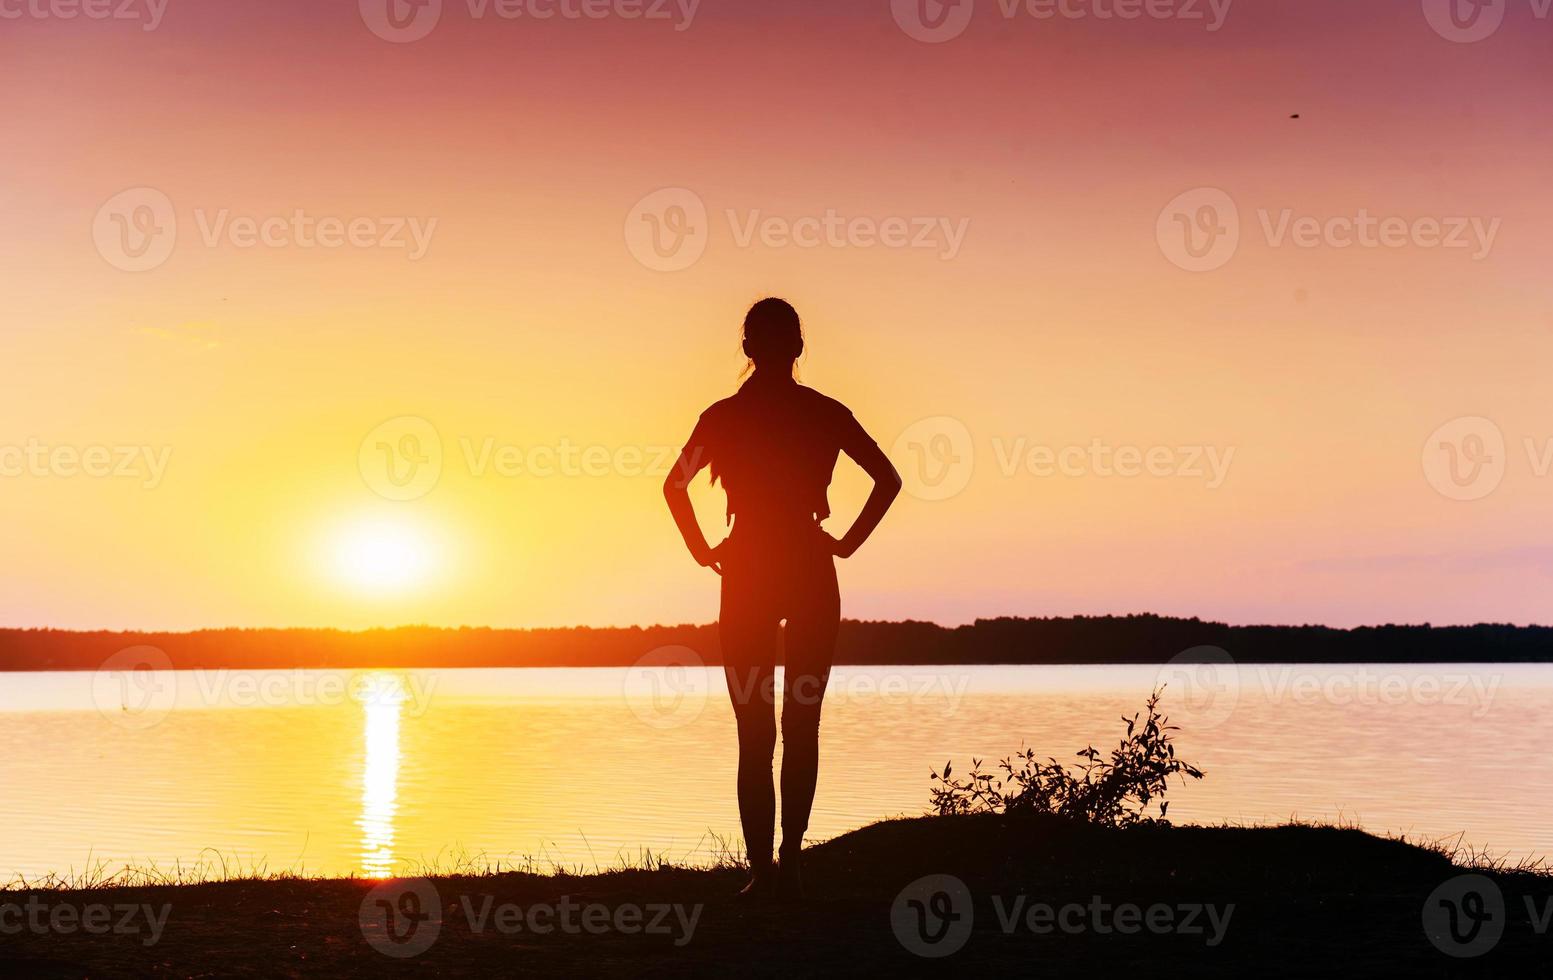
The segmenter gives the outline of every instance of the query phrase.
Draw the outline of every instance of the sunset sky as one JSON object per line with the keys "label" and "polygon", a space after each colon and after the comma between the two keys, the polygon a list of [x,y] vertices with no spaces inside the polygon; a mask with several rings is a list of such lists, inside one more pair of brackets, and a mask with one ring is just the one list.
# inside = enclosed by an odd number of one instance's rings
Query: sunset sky
{"label": "sunset sky", "polygon": [[[718,584],[687,556],[661,498],[662,457],[685,440],[699,412],[739,383],[739,318],[755,298],[786,296],[806,318],[804,381],[846,402],[906,475],[907,492],[863,551],[842,565],[845,616],[962,623],[979,616],[1151,612],[1249,622],[1553,622],[1553,128],[1553,19],[1537,0],[1501,3],[1466,19],[1431,1],[1157,0],[1136,20],[1111,16],[1128,0],[1070,0],[1054,18],[984,0],[969,8],[877,0],[617,2],[570,0],[447,0],[385,20],[383,2],[131,0],[128,19],[63,18],[59,0],[0,3],[0,210],[0,626],[175,629],[228,626],[601,625],[714,620]],[[843,459],[832,494],[838,534],[866,496],[866,479]],[[696,499],[709,534],[721,524],[721,498],[700,479]]]}

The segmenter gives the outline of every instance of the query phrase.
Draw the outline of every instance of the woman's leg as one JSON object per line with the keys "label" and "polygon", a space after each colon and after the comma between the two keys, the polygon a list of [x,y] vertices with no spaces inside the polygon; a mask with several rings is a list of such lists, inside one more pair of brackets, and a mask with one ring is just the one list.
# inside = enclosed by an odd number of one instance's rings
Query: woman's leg
{"label": "woman's leg", "polygon": [[822,705],[834,656],[840,617],[839,596],[833,562],[827,555],[822,563],[817,563],[798,590],[799,598],[790,611],[785,632],[784,683],[782,722],[783,754],[781,781],[783,852],[784,862],[796,859],[808,826],[816,786],[818,763],[818,733]]}
{"label": "woman's leg", "polygon": [[719,630],[726,680],[735,715],[739,742],[737,788],[741,822],[751,868],[758,880],[768,875],[772,864],[775,812],[775,797],[772,781],[772,762],[776,739],[774,696],[774,670],[778,632],[777,619],[764,616],[757,596],[739,595],[738,583],[730,583],[725,576]]}

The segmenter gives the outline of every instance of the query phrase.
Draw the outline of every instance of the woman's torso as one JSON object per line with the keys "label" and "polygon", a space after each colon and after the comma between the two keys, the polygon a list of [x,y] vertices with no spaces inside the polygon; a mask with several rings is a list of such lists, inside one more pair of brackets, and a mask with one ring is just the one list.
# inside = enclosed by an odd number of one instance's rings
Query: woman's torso
{"label": "woman's torso", "polygon": [[836,461],[856,423],[844,405],[793,381],[767,382],[754,377],[733,396],[713,405],[702,417],[701,431],[714,481],[721,482],[728,499],[727,513],[737,538],[777,543],[785,537],[822,535],[817,525],[830,515],[828,491]]}

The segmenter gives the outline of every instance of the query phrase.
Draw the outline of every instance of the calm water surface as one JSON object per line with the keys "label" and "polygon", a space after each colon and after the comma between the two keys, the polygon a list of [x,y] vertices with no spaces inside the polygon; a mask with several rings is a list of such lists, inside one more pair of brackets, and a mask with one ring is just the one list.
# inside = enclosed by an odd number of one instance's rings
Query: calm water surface
{"label": "calm water surface", "polygon": [[[5,797],[0,882],[96,865],[263,864],[272,870],[379,876],[454,863],[461,854],[593,868],[651,851],[692,863],[713,857],[716,836],[737,839],[734,730],[720,671],[553,669],[331,672],[0,673],[0,787]],[[1464,842],[1514,856],[1553,855],[1553,775],[1546,749],[1553,737],[1553,665],[1289,666],[1238,666],[1170,672],[1153,667],[838,667],[824,713],[821,778],[810,837],[824,839],[885,817],[925,812],[931,770],[952,758],[962,772],[974,756],[997,759],[1025,744],[1064,760],[1089,742],[1108,749],[1158,681],[1169,680],[1164,706],[1180,726],[1179,753],[1207,771],[1207,779],[1172,789],[1171,816],[1179,822],[1279,823],[1293,818],[1353,821],[1373,831],[1437,838],[1461,834]]]}

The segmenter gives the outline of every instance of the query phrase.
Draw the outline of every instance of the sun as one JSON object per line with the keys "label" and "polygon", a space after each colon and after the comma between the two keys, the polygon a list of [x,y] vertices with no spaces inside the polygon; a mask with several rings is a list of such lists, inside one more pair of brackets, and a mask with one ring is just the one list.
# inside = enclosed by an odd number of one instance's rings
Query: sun
{"label": "sun", "polygon": [[340,528],[332,544],[334,571],[341,582],[355,589],[375,594],[399,594],[424,584],[429,578],[435,567],[435,550],[429,537],[422,528],[406,519],[389,517],[360,518]]}

